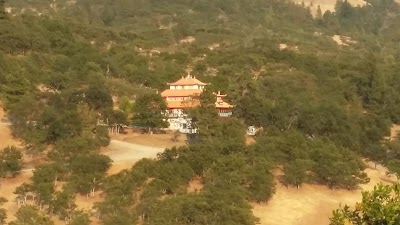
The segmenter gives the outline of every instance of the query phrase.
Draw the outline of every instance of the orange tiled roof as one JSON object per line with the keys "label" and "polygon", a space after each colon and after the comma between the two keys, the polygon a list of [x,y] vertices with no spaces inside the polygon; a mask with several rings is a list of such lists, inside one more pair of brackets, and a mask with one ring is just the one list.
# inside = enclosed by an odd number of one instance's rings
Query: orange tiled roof
{"label": "orange tiled roof", "polygon": [[217,109],[218,108],[233,108],[233,105],[230,105],[230,104],[223,101],[219,101],[221,102],[216,102],[215,104]]}
{"label": "orange tiled roof", "polygon": [[174,97],[191,96],[199,95],[201,94],[203,90],[201,89],[168,89],[164,91],[161,94],[162,97]]}
{"label": "orange tiled roof", "polygon": [[190,76],[186,76],[188,77],[183,77],[179,80],[173,83],[169,83],[167,84],[171,86],[178,85],[207,85],[207,84],[200,81],[194,77]]}
{"label": "orange tiled roof", "polygon": [[167,107],[170,108],[177,108],[175,109],[182,108],[189,108],[196,107],[200,105],[200,102],[198,101],[168,101],[167,103]]}

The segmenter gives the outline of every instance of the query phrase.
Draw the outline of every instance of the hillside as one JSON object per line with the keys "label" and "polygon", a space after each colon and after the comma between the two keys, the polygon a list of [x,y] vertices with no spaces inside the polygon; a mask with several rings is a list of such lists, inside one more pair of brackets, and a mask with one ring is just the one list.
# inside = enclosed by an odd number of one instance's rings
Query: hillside
{"label": "hillside", "polygon": [[[80,225],[90,224],[121,225],[215,224],[256,225],[259,215],[263,224],[271,223],[276,216],[267,213],[280,211],[276,206],[288,196],[293,199],[303,193],[308,195],[293,204],[326,205],[326,211],[346,198],[357,199],[359,187],[370,187],[384,175],[366,167],[365,160],[387,166],[396,176],[400,174],[400,145],[397,139],[386,140],[392,125],[400,122],[400,48],[398,44],[400,33],[400,6],[391,0],[345,1],[341,2],[319,1],[291,2],[271,0],[169,0],[160,1],[122,0],[117,1],[105,0],[12,0],[0,5],[0,97],[10,122],[13,136],[21,140],[20,149],[5,146],[20,144],[12,139],[8,126],[1,135],[9,140],[1,143],[0,160],[2,184],[21,183],[14,194],[21,199],[34,197],[15,214],[14,202],[5,203],[14,207],[10,218],[21,223],[25,214],[44,224],[51,224],[54,219]],[[142,159],[129,169],[108,174],[112,163],[110,157],[102,151],[111,140],[106,125],[130,124],[139,114],[138,99],[152,99],[148,112],[155,108],[158,91],[165,89],[167,83],[189,73],[211,84],[201,97],[201,107],[189,111],[200,133],[181,138],[188,141],[187,145],[166,150],[154,160]],[[212,90],[228,94],[228,101],[235,105],[233,119],[216,120]],[[27,157],[43,159],[28,178],[19,173]],[[252,144],[246,145],[245,128],[250,125],[262,128]],[[77,197],[81,203],[85,197],[96,203],[91,210],[82,211],[75,205]],[[313,210],[300,215],[291,211],[294,225],[299,217],[313,217]],[[323,198],[334,193],[344,193],[328,201],[309,200],[315,196]],[[10,194],[14,187],[5,187]],[[0,224],[3,215],[0,209]]]}

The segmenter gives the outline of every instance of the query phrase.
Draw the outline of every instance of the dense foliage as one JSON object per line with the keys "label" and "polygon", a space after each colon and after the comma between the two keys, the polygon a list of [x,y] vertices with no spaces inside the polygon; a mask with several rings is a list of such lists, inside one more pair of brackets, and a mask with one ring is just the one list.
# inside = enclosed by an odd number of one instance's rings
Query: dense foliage
{"label": "dense foliage", "polygon": [[[399,177],[400,171],[400,143],[382,140],[388,133],[390,124],[400,122],[400,88],[399,7],[393,0],[371,0],[366,7],[353,7],[346,1],[336,3],[335,12],[320,12],[313,18],[309,9],[291,2],[268,0],[179,0],[149,1],[127,0],[80,0],[76,1],[56,0],[13,0],[0,3],[0,93],[15,135],[23,140],[23,154],[44,156],[49,162],[35,168],[31,181],[20,186],[15,192],[24,203],[33,192],[41,212],[30,206],[21,207],[13,224],[32,224],[32,218],[43,224],[53,224],[41,211],[56,215],[72,224],[88,224],[90,216],[99,217],[103,224],[133,224],[139,220],[147,225],[186,224],[255,224],[258,220],[251,215],[249,202],[266,202],[274,195],[274,171],[284,172],[279,181],[298,188],[304,183],[318,183],[334,188],[356,188],[359,183],[367,182],[361,157],[385,164]],[[166,126],[159,111],[165,110],[165,103],[156,92],[165,88],[165,84],[181,77],[189,70],[200,79],[212,84],[201,97],[201,106],[189,112],[199,133],[189,137],[190,146],[167,149],[154,160],[141,160],[132,168],[111,176],[105,176],[112,160],[98,153],[99,148],[109,144],[107,125],[124,124],[154,128]],[[227,93],[235,108],[235,119],[217,120],[212,93],[215,89]],[[2,175],[16,176],[21,169],[21,151],[11,147],[0,152]],[[95,215],[79,211],[74,202],[75,194],[93,195],[96,190],[104,191],[104,201],[97,203]],[[263,128],[253,145],[245,145],[245,127],[250,125]],[[332,35],[347,36],[350,41],[339,47],[332,39]],[[197,179],[203,187],[196,192],[187,192],[187,185]],[[61,190],[55,188],[60,181],[64,184]],[[0,210],[0,223],[5,216]]]}
{"label": "dense foliage", "polygon": [[367,224],[383,224],[392,225],[399,224],[400,222],[399,210],[398,207],[400,203],[400,188],[399,184],[395,184],[391,186],[379,184],[370,192],[363,192],[362,197],[362,202],[356,204],[354,211],[347,205],[342,209],[334,211],[333,215],[331,218],[331,225],[344,225],[348,223],[360,225]]}
{"label": "dense foliage", "polygon": [[158,94],[155,93],[151,94],[143,95],[137,98],[133,107],[133,122],[132,120],[133,125],[146,128],[150,131],[155,128],[164,128],[168,127],[167,120],[166,122],[167,117],[163,114],[167,111],[167,106],[165,100]]}
{"label": "dense foliage", "polygon": [[22,169],[22,154],[20,150],[15,147],[7,147],[1,150],[0,151],[0,176],[3,177],[14,177],[19,174],[21,169]]}

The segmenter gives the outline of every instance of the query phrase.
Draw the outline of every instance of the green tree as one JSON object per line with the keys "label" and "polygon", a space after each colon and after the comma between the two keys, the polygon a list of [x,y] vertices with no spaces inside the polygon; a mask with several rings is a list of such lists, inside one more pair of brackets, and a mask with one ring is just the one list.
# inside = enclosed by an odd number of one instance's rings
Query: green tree
{"label": "green tree", "polygon": [[96,127],[95,142],[96,146],[99,147],[105,147],[109,145],[111,139],[110,139],[108,127],[99,125],[99,126]]}
{"label": "green tree", "polygon": [[318,21],[322,21],[322,11],[320,5],[318,5],[317,8],[316,14],[316,18]]}
{"label": "green tree", "polygon": [[77,136],[81,134],[83,127],[82,120],[80,116],[77,111],[72,110],[68,110],[63,112],[61,112],[56,109],[51,107],[47,107],[43,112],[38,122],[37,126],[41,128],[46,131],[47,135],[47,142],[53,143],[60,139],[72,138]]}
{"label": "green tree", "polygon": [[90,225],[91,223],[89,216],[87,213],[80,211],[76,211],[73,213],[72,220],[70,220],[68,224],[71,225]]}
{"label": "green tree", "polygon": [[16,103],[20,101],[24,95],[27,95],[33,92],[33,87],[31,82],[27,77],[26,73],[27,73],[26,69],[22,68],[17,68],[19,69],[15,69],[12,73],[6,75],[5,78],[5,82],[1,84],[0,85],[0,92],[3,93],[7,105],[11,105]]}
{"label": "green tree", "polygon": [[119,109],[123,111],[126,116],[129,116],[130,113],[132,113],[133,107],[129,98],[125,96],[124,96],[119,99]]}
{"label": "green tree", "polygon": [[57,181],[61,179],[65,171],[61,164],[57,164],[53,163],[53,164],[40,165],[33,171],[33,175],[31,179],[32,181],[32,189],[37,195],[37,199],[40,205],[46,204],[50,204],[53,198],[53,195],[55,191],[55,185]]}
{"label": "green tree", "polygon": [[113,4],[109,3],[110,4],[105,5],[103,10],[101,14],[101,19],[105,25],[109,26],[112,23],[116,16],[117,15],[115,10]]}
{"label": "green tree", "polygon": [[19,174],[21,169],[22,169],[22,154],[20,150],[15,147],[7,147],[1,150],[0,151],[0,174],[3,178],[9,175],[13,177],[14,177]]}
{"label": "green tree", "polygon": [[108,125],[117,125],[127,124],[128,119],[127,116],[128,116],[124,111],[117,109],[115,110],[111,108],[107,109],[104,114],[105,119],[108,123]]}
{"label": "green tree", "polygon": [[10,121],[13,125],[11,128],[14,135],[21,138],[29,145],[34,145],[46,142],[46,130],[38,129],[35,125],[34,121],[38,121],[40,119],[43,107],[45,106],[41,103],[32,95],[28,95],[21,98],[19,102],[10,107],[8,111],[8,117]]}
{"label": "green tree", "polygon": [[315,142],[313,147],[312,158],[314,162],[314,170],[316,174],[317,180],[321,183],[328,185],[330,188],[339,187],[351,189],[357,187],[358,184],[367,182],[368,180],[365,173],[363,172],[364,166],[363,162],[358,158],[354,154],[334,145],[333,143],[327,142]]}
{"label": "green tree", "polygon": [[166,117],[164,113],[166,112],[167,106],[165,100],[158,94],[153,93],[151,94],[146,94],[138,97],[134,104],[134,113],[132,121],[134,126],[146,127],[150,133],[153,128],[163,128],[167,127]]}
{"label": "green tree", "polygon": [[275,187],[274,178],[272,172],[273,167],[273,163],[271,160],[264,157],[256,157],[252,158],[250,155],[248,164],[250,165],[248,175],[248,186],[247,188],[250,193],[250,198],[255,201],[260,202],[266,202],[271,199],[275,191]]}
{"label": "green tree", "polygon": [[72,174],[72,184],[79,193],[86,194],[92,193],[93,194],[96,188],[105,176],[107,171],[111,165],[111,160],[108,156],[97,154],[88,154],[86,155],[79,155],[71,162],[70,167]]}
{"label": "green tree", "polygon": [[27,200],[27,194],[32,191],[33,191],[33,186],[31,184],[23,183],[23,184],[19,186],[15,189],[14,194],[17,194],[19,199],[21,200],[23,199],[24,204]]}
{"label": "green tree", "polygon": [[213,140],[216,137],[220,137],[220,131],[221,133],[220,125],[218,122],[218,112],[215,106],[216,98],[212,91],[206,88],[200,96],[200,106],[190,111],[190,115],[192,119],[192,124],[197,130],[196,136],[199,140],[204,142]]}
{"label": "green tree", "polygon": [[362,192],[362,199],[361,203],[356,203],[355,209],[351,209],[347,204],[344,208],[333,211],[333,215],[330,219],[331,221],[330,225],[341,225],[352,224],[356,225],[369,224],[382,224],[393,225],[400,224],[400,219],[398,206],[400,205],[400,184],[395,184],[391,186],[381,184],[377,184],[371,192]]}
{"label": "green tree", "polygon": [[96,150],[96,146],[94,142],[91,138],[81,137],[72,137],[74,138],[69,138],[60,140],[56,142],[54,147],[50,153],[49,152],[49,157],[53,160],[55,160],[59,162],[70,162],[78,156],[83,154],[87,154],[95,150]]}
{"label": "green tree", "polygon": [[290,161],[285,165],[284,166],[284,182],[287,184],[295,186],[299,188],[302,183],[306,182],[307,178],[307,170],[308,172],[312,165],[312,161],[311,163],[310,160],[294,159],[296,160]]}
{"label": "green tree", "polygon": [[85,98],[87,102],[91,108],[97,110],[101,109],[105,109],[113,106],[112,96],[111,95],[108,89],[105,85],[101,84],[95,84],[90,86],[89,87],[85,93]]}
{"label": "green tree", "polygon": [[41,215],[41,212],[35,207],[30,205],[26,205],[21,207],[17,210],[16,217],[18,219],[10,223],[10,225],[39,225],[37,224],[46,225],[54,225],[54,222],[47,216]]}
{"label": "green tree", "polygon": [[74,203],[75,197],[73,193],[72,193],[68,190],[64,190],[61,192],[56,192],[53,200],[51,201],[50,206],[51,210],[56,214],[62,219],[71,218],[74,210],[76,208],[76,204]]}
{"label": "green tree", "polygon": [[50,76],[50,77],[47,82],[50,88],[55,91],[61,91],[66,89],[70,86],[72,81],[68,74],[60,73]]}

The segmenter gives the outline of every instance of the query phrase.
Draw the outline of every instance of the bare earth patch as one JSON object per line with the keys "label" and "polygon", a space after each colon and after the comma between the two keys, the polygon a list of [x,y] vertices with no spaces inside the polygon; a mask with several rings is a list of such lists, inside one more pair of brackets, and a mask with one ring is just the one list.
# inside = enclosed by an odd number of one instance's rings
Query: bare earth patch
{"label": "bare earth patch", "polygon": [[191,43],[195,41],[196,40],[195,37],[191,36],[189,36],[185,38],[180,40],[179,41],[180,44],[187,43]]}
{"label": "bare earth patch", "polygon": [[360,190],[353,191],[341,190],[331,190],[325,186],[317,185],[304,185],[298,190],[292,187],[288,188],[278,183],[276,193],[268,203],[264,204],[252,204],[253,208],[253,212],[256,217],[260,218],[261,225],[308,225],[312,224],[321,225],[328,225],[332,210],[336,209],[345,204],[352,206],[357,202],[361,202],[361,191],[372,190],[375,185],[380,182],[385,183],[391,183],[395,182],[395,178],[386,176],[384,169],[378,167],[379,170],[369,168],[365,171],[371,179],[370,183],[361,186]]}
{"label": "bare earth patch", "polygon": [[349,37],[345,36],[336,35],[332,36],[332,39],[338,44],[336,45],[343,46],[349,46],[349,44],[353,44],[357,43],[357,42],[353,40]]}
{"label": "bare earth patch", "polygon": [[391,128],[390,140],[394,140],[398,138],[397,137],[400,133],[400,125],[394,124],[393,124]]}
{"label": "bare earth patch", "polygon": [[11,132],[9,126],[6,124],[1,122],[5,117],[5,113],[2,107],[2,103],[0,101],[0,148],[3,148],[9,146],[19,146],[21,145],[20,141],[15,139],[11,134]]}
{"label": "bare earth patch", "polygon": [[96,203],[100,202],[104,199],[103,198],[101,195],[102,192],[98,191],[97,190],[94,194],[94,196],[88,196],[88,197],[83,195],[77,194],[75,200],[75,204],[76,204],[78,209],[84,210],[87,211],[91,211],[95,204]]}
{"label": "bare earth patch", "polygon": [[198,192],[202,190],[204,185],[203,184],[200,177],[194,177],[189,183],[187,188],[187,192],[190,193]]}
{"label": "bare earth patch", "polygon": [[252,137],[247,135],[245,136],[246,144],[249,145],[256,143],[255,139]]}
{"label": "bare earth patch", "polygon": [[142,145],[151,147],[164,148],[170,148],[176,146],[185,146],[186,144],[187,139],[185,134],[181,134],[178,136],[176,141],[172,141],[173,134],[171,133],[159,134],[144,134],[136,132],[134,132],[131,130],[127,130],[127,133],[125,134],[112,135],[111,138],[115,140],[118,140],[130,143]]}
{"label": "bare earth patch", "polygon": [[0,148],[3,148],[9,146],[20,146],[20,142],[12,137],[11,133],[8,126],[3,124],[0,124]]}
{"label": "bare earth patch", "polygon": [[134,160],[136,161],[122,161],[115,164],[112,164],[110,168],[107,173],[109,175],[113,175],[118,173],[122,171],[123,170],[128,170],[132,168],[132,166],[138,161]]}
{"label": "bare earth patch", "polygon": [[0,207],[6,209],[7,215],[7,222],[9,222],[16,219],[15,216],[14,216],[18,209],[17,201],[16,203],[15,200],[17,196],[13,193],[17,187],[21,185],[25,182],[28,182],[32,175],[32,172],[28,171],[30,172],[24,172],[16,177],[17,178],[9,179],[1,179],[0,182],[0,197],[4,197],[9,201]]}

